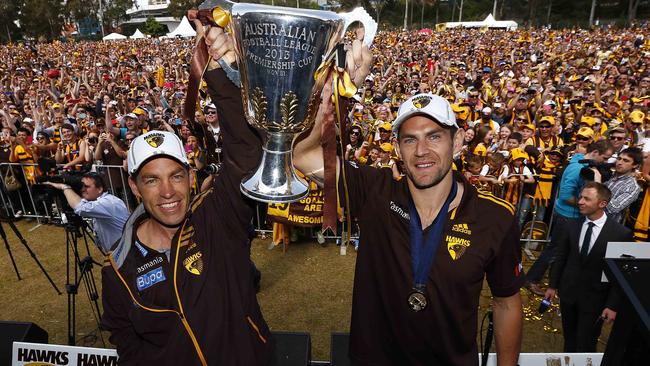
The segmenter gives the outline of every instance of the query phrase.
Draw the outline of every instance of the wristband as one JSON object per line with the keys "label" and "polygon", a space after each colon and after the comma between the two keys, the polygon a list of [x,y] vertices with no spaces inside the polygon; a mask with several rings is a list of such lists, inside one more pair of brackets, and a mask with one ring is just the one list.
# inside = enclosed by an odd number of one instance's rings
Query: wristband
{"label": "wristband", "polygon": [[61,189],[64,191],[68,189],[72,189],[72,187],[68,185],[66,185]]}

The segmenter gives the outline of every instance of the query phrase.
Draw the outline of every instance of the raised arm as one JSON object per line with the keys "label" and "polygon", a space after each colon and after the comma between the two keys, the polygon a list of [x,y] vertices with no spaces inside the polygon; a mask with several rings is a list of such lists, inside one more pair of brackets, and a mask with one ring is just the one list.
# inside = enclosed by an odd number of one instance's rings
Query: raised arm
{"label": "raised arm", "polygon": [[[325,83],[322,94],[323,104],[322,102],[314,125],[307,135],[294,146],[293,153],[293,161],[296,168],[320,186],[322,186],[324,181],[324,167],[323,150],[321,143],[323,119],[327,116],[334,118],[332,114],[333,108],[331,101],[332,92],[331,81]],[[337,156],[337,182],[338,180],[338,170],[339,162]]]}
{"label": "raised arm", "polygon": [[[329,79],[325,84],[322,93],[322,102],[313,127],[303,139],[294,146],[293,155],[294,166],[313,181],[322,186],[324,177],[324,169],[323,150],[321,146],[322,128],[324,118],[334,118],[334,108],[331,102],[332,90],[332,84]],[[355,85],[361,85],[365,77],[368,73],[372,63],[372,55],[368,49],[362,42],[365,33],[361,27],[357,32],[351,48],[347,53],[346,58],[346,69]],[[339,165],[337,157],[337,182]],[[343,116],[346,111],[340,111]]]}

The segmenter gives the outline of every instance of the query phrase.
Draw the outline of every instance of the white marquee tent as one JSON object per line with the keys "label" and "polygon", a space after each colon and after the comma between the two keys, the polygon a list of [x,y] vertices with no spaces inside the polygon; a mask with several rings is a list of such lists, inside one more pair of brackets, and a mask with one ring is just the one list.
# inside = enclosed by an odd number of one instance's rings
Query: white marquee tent
{"label": "white marquee tent", "polygon": [[196,31],[192,27],[189,22],[186,16],[184,16],[180,23],[174,31],[167,33],[167,37],[171,38],[176,37],[180,37],[187,38],[196,36]]}
{"label": "white marquee tent", "polygon": [[127,37],[121,34],[117,33],[111,33],[102,38],[102,39],[106,41],[111,40],[120,40],[127,39]]}
{"label": "white marquee tent", "polygon": [[133,39],[141,39],[146,37],[139,29],[135,29],[137,30],[128,38]]}
{"label": "white marquee tent", "polygon": [[437,24],[436,28],[438,29],[462,27],[467,28],[499,28],[509,30],[513,30],[517,29],[518,25],[515,21],[509,20],[498,21],[494,19],[493,15],[489,14],[483,21],[452,22],[450,22]]}

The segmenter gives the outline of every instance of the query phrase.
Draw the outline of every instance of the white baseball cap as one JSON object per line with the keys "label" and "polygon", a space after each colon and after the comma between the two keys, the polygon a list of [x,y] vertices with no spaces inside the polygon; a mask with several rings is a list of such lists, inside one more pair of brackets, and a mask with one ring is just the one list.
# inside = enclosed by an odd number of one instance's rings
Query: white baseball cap
{"label": "white baseball cap", "polygon": [[168,157],[176,160],[183,165],[190,166],[181,140],[175,134],[165,131],[152,131],[137,137],[132,141],[131,146],[128,152],[128,171],[130,175],[134,175],[145,163],[155,158],[162,157]]}
{"label": "white baseball cap", "polygon": [[399,135],[399,129],[402,123],[411,117],[419,114],[428,116],[440,124],[451,127],[458,128],[455,115],[449,102],[444,98],[438,95],[434,95],[430,93],[423,93],[414,95],[405,101],[400,107],[396,118],[392,125],[393,131],[396,135]]}

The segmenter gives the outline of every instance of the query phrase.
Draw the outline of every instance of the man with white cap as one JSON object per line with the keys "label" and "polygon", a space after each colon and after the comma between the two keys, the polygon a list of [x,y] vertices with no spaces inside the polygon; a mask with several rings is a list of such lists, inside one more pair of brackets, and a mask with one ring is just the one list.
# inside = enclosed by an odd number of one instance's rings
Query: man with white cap
{"label": "man with white cap", "polygon": [[489,126],[492,130],[493,134],[497,134],[500,129],[500,125],[492,119],[492,109],[489,107],[484,107],[481,111],[481,115],[479,119],[471,123],[471,127],[473,127],[485,125]]}
{"label": "man with white cap", "polygon": [[260,312],[250,268],[249,231],[255,205],[240,194],[239,185],[243,177],[258,164],[261,154],[261,143],[255,131],[249,127],[244,118],[240,91],[226,77],[221,69],[205,72],[208,89],[222,118],[221,131],[224,137],[224,163],[211,188],[192,199],[189,192],[196,177],[191,169],[181,140],[176,135],[166,131],[151,131],[135,138],[128,153],[129,186],[141,202],[125,225],[122,237],[115,245],[102,271],[103,303],[102,328],[111,331],[110,342],[116,345],[121,365],[267,365],[271,355],[270,332]]}
{"label": "man with white cap", "polygon": [[130,112],[121,117],[122,127],[110,127],[110,131],[116,136],[120,139],[125,139],[127,133],[131,132],[136,135],[140,135],[147,131],[143,131],[141,127],[140,121],[135,113]]}
{"label": "man with white cap", "polygon": [[[522,327],[522,313],[519,289],[522,284],[519,238],[519,228],[510,204],[489,194],[477,191],[459,173],[452,170],[452,159],[463,147],[464,131],[458,128],[452,108],[444,98],[427,93],[415,95],[403,103],[393,124],[393,130],[398,139],[396,149],[404,164],[407,179],[396,181],[389,170],[368,168],[339,160],[336,171],[341,193],[348,186],[351,215],[359,219],[361,236],[354,283],[350,349],[350,355],[355,365],[477,365],[476,327],[480,292],[486,276],[493,296],[494,323],[499,365],[516,365],[520,347]],[[323,182],[323,153],[319,143],[321,122],[318,118],[315,127],[294,149],[294,165],[314,180]],[[330,86],[326,86],[323,98],[329,100]]]}

